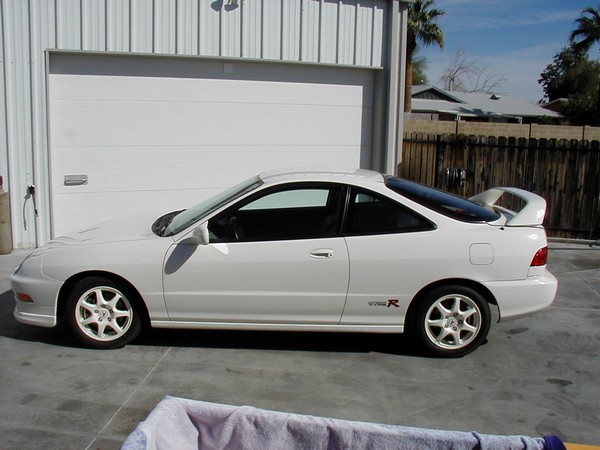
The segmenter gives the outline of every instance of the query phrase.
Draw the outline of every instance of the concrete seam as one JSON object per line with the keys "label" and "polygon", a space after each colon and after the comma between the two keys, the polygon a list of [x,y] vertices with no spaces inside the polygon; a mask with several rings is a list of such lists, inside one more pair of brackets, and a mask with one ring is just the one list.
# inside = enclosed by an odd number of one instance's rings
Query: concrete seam
{"label": "concrete seam", "polygon": [[86,448],[86,450],[90,449],[94,443],[104,431],[112,422],[129,401],[137,392],[140,388],[146,381],[168,354],[171,351],[172,347],[169,347],[168,349],[161,357],[157,362],[140,383],[136,387],[133,391],[122,404],[105,425],[97,434],[94,438]]}

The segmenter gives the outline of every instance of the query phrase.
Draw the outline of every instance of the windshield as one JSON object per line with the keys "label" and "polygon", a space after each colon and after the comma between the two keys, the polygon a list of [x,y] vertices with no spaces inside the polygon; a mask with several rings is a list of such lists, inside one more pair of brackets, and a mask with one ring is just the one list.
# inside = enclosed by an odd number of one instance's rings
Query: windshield
{"label": "windshield", "polygon": [[385,181],[386,186],[396,192],[433,210],[437,212],[461,221],[470,222],[493,222],[501,217],[498,213],[481,205],[464,198],[433,188],[395,177],[387,177]]}
{"label": "windshield", "polygon": [[180,232],[222,206],[238,198],[244,194],[253,190],[262,184],[262,182],[257,175],[249,179],[244,181],[182,212],[173,217],[170,223],[163,232],[162,236],[171,236]]}

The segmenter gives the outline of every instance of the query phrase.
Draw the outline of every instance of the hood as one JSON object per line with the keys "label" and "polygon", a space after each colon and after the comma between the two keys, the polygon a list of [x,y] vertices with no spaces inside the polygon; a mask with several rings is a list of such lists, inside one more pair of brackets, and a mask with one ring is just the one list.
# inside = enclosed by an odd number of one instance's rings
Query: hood
{"label": "hood", "polygon": [[122,218],[98,224],[58,237],[39,249],[40,250],[73,245],[92,245],[133,241],[139,240],[160,239],[152,232],[151,227],[156,215],[149,214],[141,215]]}

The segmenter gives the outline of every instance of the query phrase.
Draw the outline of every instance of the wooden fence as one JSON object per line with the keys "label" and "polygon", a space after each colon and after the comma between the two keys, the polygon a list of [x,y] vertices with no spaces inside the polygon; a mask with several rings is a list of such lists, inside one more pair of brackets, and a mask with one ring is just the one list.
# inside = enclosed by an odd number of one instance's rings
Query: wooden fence
{"label": "wooden fence", "polygon": [[469,196],[495,186],[509,186],[521,188],[537,193],[546,199],[548,204],[545,225],[550,236],[589,239],[600,239],[600,142],[596,140],[537,139],[413,133],[406,133],[404,137],[403,156],[400,173],[402,177],[447,190],[465,196]]}

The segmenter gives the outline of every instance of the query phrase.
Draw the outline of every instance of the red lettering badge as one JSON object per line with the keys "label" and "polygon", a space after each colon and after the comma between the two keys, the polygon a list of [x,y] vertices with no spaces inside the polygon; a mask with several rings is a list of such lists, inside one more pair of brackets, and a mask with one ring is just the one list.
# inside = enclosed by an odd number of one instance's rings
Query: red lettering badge
{"label": "red lettering badge", "polygon": [[387,306],[388,308],[392,306],[399,308],[398,302],[400,301],[396,299],[390,299],[389,301],[388,299]]}

